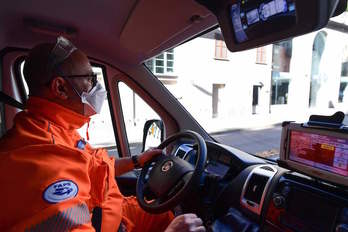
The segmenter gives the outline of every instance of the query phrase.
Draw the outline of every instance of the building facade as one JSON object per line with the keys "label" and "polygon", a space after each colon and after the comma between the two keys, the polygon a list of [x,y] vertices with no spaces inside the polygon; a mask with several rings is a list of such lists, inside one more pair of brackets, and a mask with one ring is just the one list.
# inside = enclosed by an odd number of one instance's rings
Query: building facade
{"label": "building facade", "polygon": [[341,31],[347,27],[340,23],[336,29],[332,25],[319,31],[263,47],[241,52],[231,53],[226,48],[221,33],[218,29],[188,42],[161,55],[147,62],[148,66],[175,96],[201,124],[209,123],[219,119],[225,122],[229,119],[244,119],[254,115],[279,115],[286,114],[290,116],[307,115],[313,112],[325,113],[340,109],[348,114],[348,34]]}

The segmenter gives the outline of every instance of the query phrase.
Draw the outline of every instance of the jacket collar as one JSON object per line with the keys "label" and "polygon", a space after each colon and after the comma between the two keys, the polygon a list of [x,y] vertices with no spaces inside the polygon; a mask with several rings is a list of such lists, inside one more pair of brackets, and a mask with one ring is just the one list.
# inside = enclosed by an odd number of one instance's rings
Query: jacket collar
{"label": "jacket collar", "polygon": [[45,119],[63,128],[68,130],[77,129],[81,128],[85,123],[89,122],[90,118],[83,115],[77,113],[61,105],[51,101],[41,98],[32,96],[28,99],[26,107],[28,112]]}

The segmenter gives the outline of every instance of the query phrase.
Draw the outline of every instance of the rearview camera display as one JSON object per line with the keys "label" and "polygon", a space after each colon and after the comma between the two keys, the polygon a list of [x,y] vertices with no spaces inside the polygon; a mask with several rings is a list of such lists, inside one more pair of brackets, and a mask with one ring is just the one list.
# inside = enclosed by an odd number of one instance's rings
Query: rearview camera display
{"label": "rearview camera display", "polygon": [[346,177],[348,176],[348,139],[343,139],[330,136],[316,134],[299,131],[292,130],[290,133],[290,138],[289,159],[293,161],[298,162],[305,165],[324,170]]}
{"label": "rearview camera display", "polygon": [[242,0],[238,3],[231,5],[230,10],[230,14],[237,44],[247,41],[251,39],[262,37],[270,33],[280,31],[286,29],[290,27],[296,23],[296,10],[294,0]]}

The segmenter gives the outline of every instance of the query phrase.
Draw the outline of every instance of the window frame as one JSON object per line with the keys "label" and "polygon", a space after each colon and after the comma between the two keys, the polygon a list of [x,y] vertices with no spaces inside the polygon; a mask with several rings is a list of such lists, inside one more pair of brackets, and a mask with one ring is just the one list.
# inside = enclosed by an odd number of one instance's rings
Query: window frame
{"label": "window frame", "polygon": [[[138,83],[135,78],[133,78],[125,73],[119,71],[119,73],[111,77],[109,74],[108,78],[110,90],[109,94],[116,97],[111,98],[113,107],[112,109],[114,112],[118,136],[120,142],[118,143],[119,147],[120,145],[119,152],[120,157],[131,157],[131,153],[129,148],[129,142],[126,129],[122,106],[121,97],[118,86],[120,81],[125,84],[131,89],[145,102],[155,111],[162,120],[164,125],[164,134],[163,138],[166,138],[166,135],[175,133],[179,131],[179,127],[176,121],[146,89]],[[151,75],[154,80],[159,82],[158,84],[162,86],[162,83],[158,79],[147,67],[148,66],[142,64],[139,68],[139,72],[135,72],[139,75]],[[117,68],[114,69],[118,70]]]}
{"label": "window frame", "polygon": [[[118,156],[120,156],[120,151],[118,134],[116,130],[116,125],[114,112],[112,109],[113,106],[111,102],[111,98],[110,91],[107,73],[107,67],[104,65],[93,60],[93,58],[88,57],[90,61],[91,66],[94,67],[100,68],[102,71],[102,73],[104,81],[105,88],[107,92],[108,105],[109,107],[110,115],[113,127],[113,132],[115,140]],[[109,150],[108,148],[107,150]]]}
{"label": "window frame", "polygon": [[[147,107],[149,108],[155,113],[158,118],[151,118],[145,121],[143,125],[139,125],[143,127],[141,133],[138,135],[142,136],[141,139],[141,148],[143,149],[145,145],[144,143],[143,145],[144,127],[147,121],[155,120],[159,120],[163,121],[161,118],[153,108],[152,106],[151,106],[140,96],[125,82],[120,80],[120,81],[117,82],[117,89],[119,90],[121,106],[122,106],[122,112],[123,110],[123,106],[126,106],[125,101],[125,97],[120,95],[125,90],[121,90],[121,88],[124,88],[121,84],[127,88],[132,92],[133,97],[141,99],[141,101],[146,104],[146,109]],[[128,137],[128,135],[131,133],[128,133],[125,119],[129,119],[123,114],[128,142],[130,144],[134,144],[132,140],[131,142]],[[138,104],[142,102],[140,102],[138,101],[135,105],[135,106],[139,106],[142,104]],[[130,154],[133,156],[136,155],[130,150]],[[162,140],[164,138],[164,134],[162,134],[161,136]],[[142,151],[143,150],[139,151],[142,152]]]}

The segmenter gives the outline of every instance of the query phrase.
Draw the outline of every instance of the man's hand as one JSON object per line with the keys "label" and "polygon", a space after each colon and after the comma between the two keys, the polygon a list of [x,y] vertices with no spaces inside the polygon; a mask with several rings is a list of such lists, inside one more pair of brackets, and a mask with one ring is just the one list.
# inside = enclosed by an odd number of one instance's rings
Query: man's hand
{"label": "man's hand", "polygon": [[158,156],[163,153],[161,149],[152,149],[154,150],[150,150],[146,151],[138,156],[138,161],[141,167],[142,167],[146,164],[145,163]]}
{"label": "man's hand", "polygon": [[165,231],[166,232],[204,232],[206,231],[204,226],[202,220],[199,218],[194,214],[184,214],[174,218],[174,219],[169,225]]}
{"label": "man's hand", "polygon": [[[134,169],[134,165],[132,159],[129,157],[125,157],[123,158],[119,158],[115,160],[115,175],[118,176],[119,176]],[[138,162],[140,166],[141,167],[142,167],[146,164],[145,163],[161,154],[162,152],[162,150],[158,149],[153,149],[155,150],[150,150],[143,153],[138,156]]]}

